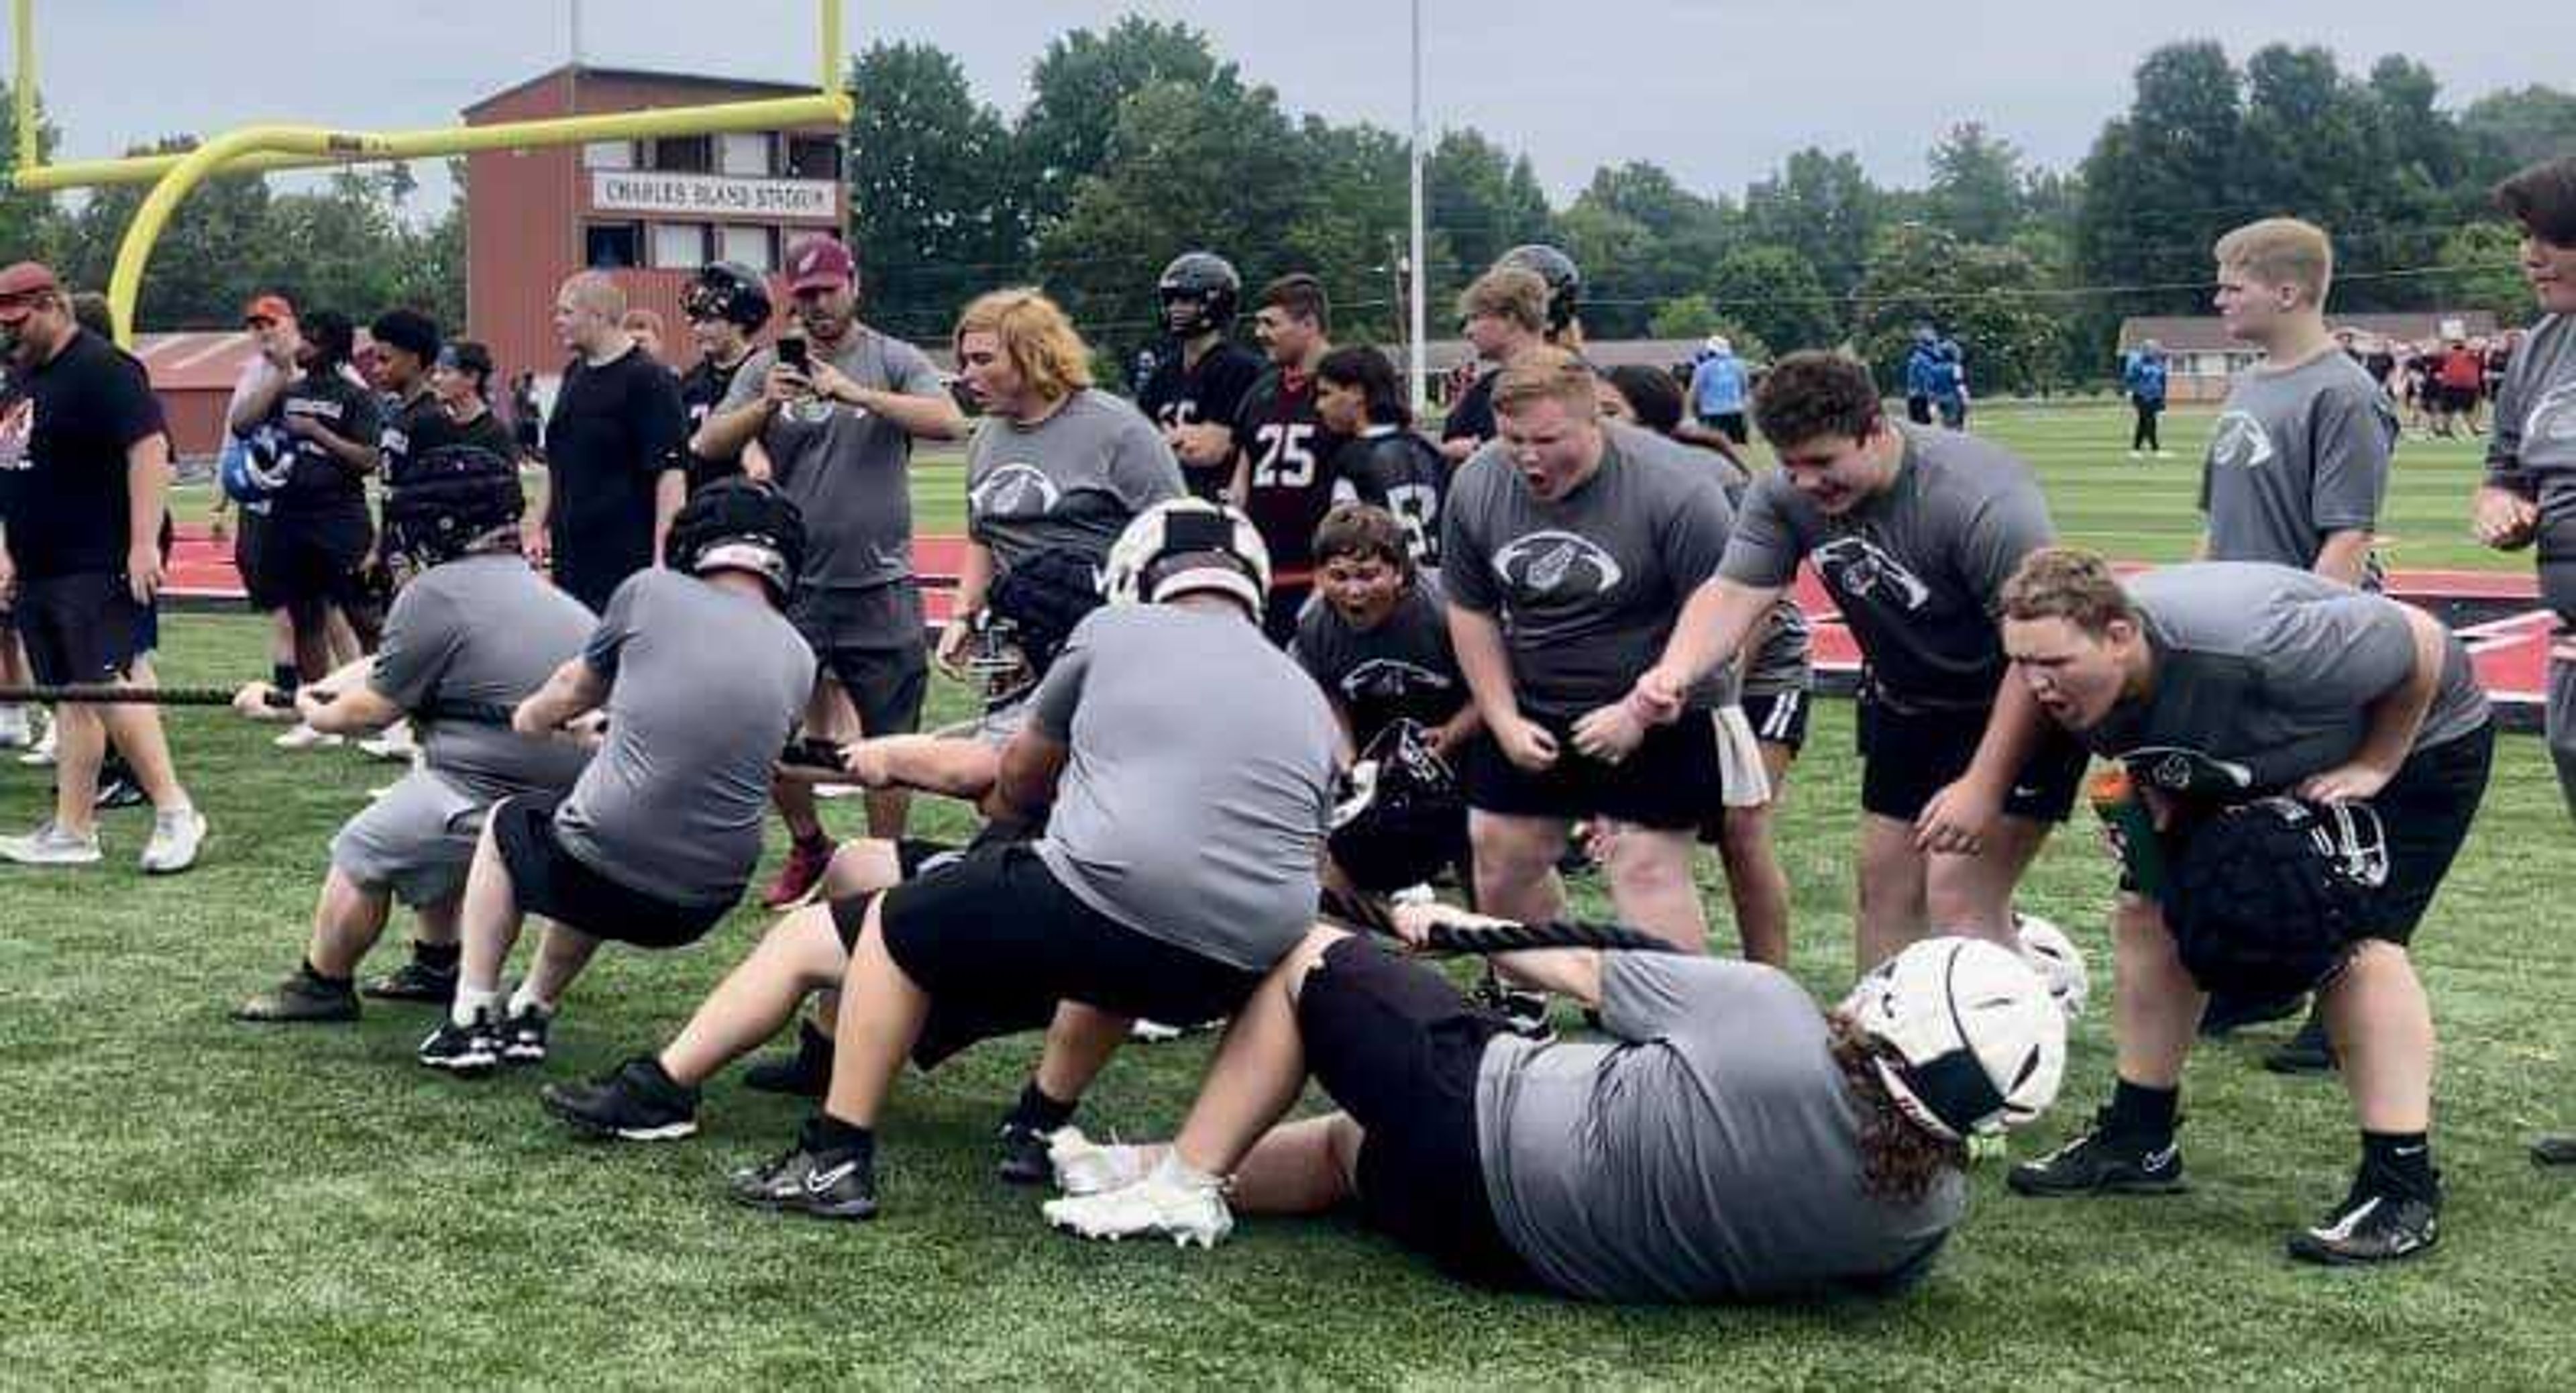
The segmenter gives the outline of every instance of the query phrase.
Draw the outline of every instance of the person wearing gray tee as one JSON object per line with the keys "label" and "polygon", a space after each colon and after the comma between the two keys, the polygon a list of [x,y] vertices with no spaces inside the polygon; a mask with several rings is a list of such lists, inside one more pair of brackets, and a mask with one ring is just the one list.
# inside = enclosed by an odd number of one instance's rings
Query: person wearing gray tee
{"label": "person wearing gray tee", "polygon": [[[2507,526],[2490,528],[2482,516],[2480,529],[2492,545],[2535,546],[2542,603],[2557,614],[2560,630],[2549,660],[2545,724],[2548,745],[2569,810],[2576,814],[2576,644],[2564,632],[2576,623],[2576,307],[2568,312],[2547,315],[2524,336],[2497,395],[2483,486],[2481,503],[2513,520]],[[2576,284],[2557,293],[2576,303]],[[2576,262],[2576,252],[2559,252],[2558,257]]]}
{"label": "person wearing gray tee", "polygon": [[2377,588],[2382,574],[2371,543],[2387,489],[2399,422],[2385,392],[2358,364],[2330,343],[2313,357],[2291,366],[2258,365],[2235,378],[2216,424],[2204,462],[2198,505],[2207,519],[2206,560],[2260,561],[2314,570],[2347,583]]}
{"label": "person wearing gray tee", "polygon": [[351,975],[382,933],[395,900],[412,908],[420,920],[410,963],[365,985],[366,996],[443,1003],[456,978],[459,903],[486,812],[499,799],[520,795],[559,798],[574,785],[588,753],[571,743],[526,736],[486,721],[438,715],[441,706],[512,706],[538,689],[559,665],[579,653],[595,621],[576,599],[545,581],[521,556],[513,533],[490,545],[433,566],[402,586],[390,609],[378,651],[359,689],[344,691],[322,708],[322,726],[336,733],[377,727],[410,712],[423,734],[421,763],[345,824],[334,838],[305,961],[283,983],[236,1008],[235,1019],[260,1022],[353,1020],[359,1012]]}
{"label": "person wearing gray tee", "polygon": [[[2375,816],[2378,843],[2363,850],[2371,887],[2349,957],[2316,991],[2318,1011],[2361,1129],[2361,1162],[2346,1198],[2287,1243],[2293,1258],[2334,1265],[2391,1261],[2420,1253],[2436,1242],[2441,1195],[2429,1142],[2434,1026],[2407,947],[2467,835],[2489,778],[2494,726],[2460,641],[2429,614],[2295,569],[2246,562],[2170,566],[2124,583],[2098,554],[2056,547],[2033,554],[2013,578],[2005,598],[2005,644],[2042,717],[2128,765],[2167,839],[2185,837],[2217,808],[2283,792],[2313,804],[2364,803]],[[2117,1060],[2113,1098],[2092,1129],[2011,1173],[2011,1188],[2026,1194],[2171,1193],[2184,1183],[2176,1131],[2181,1076],[2206,999],[2177,952],[2163,906],[2126,880],[2115,902]]]}

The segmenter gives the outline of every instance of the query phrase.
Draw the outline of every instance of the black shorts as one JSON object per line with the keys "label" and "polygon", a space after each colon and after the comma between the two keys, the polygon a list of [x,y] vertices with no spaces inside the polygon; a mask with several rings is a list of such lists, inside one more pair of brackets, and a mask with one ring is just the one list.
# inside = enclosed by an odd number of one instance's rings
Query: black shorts
{"label": "black shorts", "polygon": [[933,839],[904,837],[895,841],[899,880],[910,881],[929,871],[962,859],[968,848],[960,844]]}
{"label": "black shorts", "polygon": [[846,691],[859,719],[862,736],[873,737],[914,733],[919,729],[928,683],[927,650],[917,644],[906,647],[858,647],[835,645],[816,648],[817,663]]}
{"label": "black shorts", "polygon": [[906,975],[932,999],[929,1017],[913,1055],[923,1069],[978,1041],[1045,1026],[1060,1001],[1077,1001],[1118,1016],[1198,1022],[1231,1015],[1263,980],[1264,972],[1238,968],[1128,928],[1089,906],[1061,884],[1030,845],[1022,843],[987,847],[875,896],[858,896],[833,902],[834,922],[846,947],[856,945],[871,897],[882,899],[881,922],[887,950]]}
{"label": "black shorts", "polygon": [[1907,405],[1907,415],[1910,422],[1921,425],[1931,424],[1934,418],[1930,398],[1919,396],[1910,396],[1906,399]]}
{"label": "black shorts", "polygon": [[1775,693],[1760,694],[1746,693],[1741,700],[1742,708],[1757,740],[1765,744],[1785,746],[1794,755],[1804,748],[1812,696],[1808,690],[1794,688]]}
{"label": "black shorts", "polygon": [[2495,737],[2492,721],[2465,735],[2412,753],[2371,804],[2378,811],[2388,843],[2389,879],[2373,903],[2372,921],[2363,935],[2403,945],[2410,941],[2465,840],[2479,808],[2491,771]]}
{"label": "black shorts", "polygon": [[257,550],[261,579],[256,590],[282,607],[327,603],[352,611],[367,600],[359,570],[373,542],[372,526],[362,513],[301,515],[273,512],[265,523]]}
{"label": "black shorts", "polygon": [[585,935],[647,948],[674,948],[694,942],[712,930],[733,907],[734,898],[707,905],[684,906],[622,884],[574,856],[561,844],[553,822],[554,805],[544,800],[516,797],[495,804],[488,821],[497,849],[510,874],[516,903],[523,912],[549,918]]}
{"label": "black shorts", "polygon": [[2479,388],[2471,386],[2453,386],[2445,384],[2440,389],[2441,409],[2453,413],[2468,413],[2475,409],[2480,399]]}
{"label": "black shorts", "polygon": [[238,510],[232,555],[236,571],[244,587],[248,607],[252,612],[264,614],[286,607],[287,599],[273,591],[265,569],[265,542],[271,517],[265,510],[257,511],[246,505]]}
{"label": "black shorts", "polygon": [[136,659],[148,650],[147,608],[134,600],[127,578],[114,572],[89,572],[63,576],[21,579],[15,610],[17,625],[36,682],[46,685],[110,683],[129,675]]}
{"label": "black shorts", "polygon": [[1513,764],[1493,739],[1473,741],[1464,756],[1461,780],[1465,800],[1472,810],[1502,815],[1574,821],[1599,816],[1665,831],[1696,828],[1724,811],[1723,782],[1714,717],[1706,710],[1692,709],[1673,723],[1651,727],[1639,747],[1620,763],[1609,764],[1583,756],[1574,749],[1571,720],[1541,719],[1560,749],[1555,764],[1536,774]]}
{"label": "black shorts", "polygon": [[1429,968],[1399,960],[1372,940],[1354,937],[1332,945],[1300,989],[1297,1016],[1311,1074],[1365,1132],[1356,1165],[1359,1209],[1367,1223],[1461,1279],[1507,1289],[1538,1285],[1524,1260],[1508,1243],[1493,1214],[1480,1160],[1476,1107],[1476,1080],[1486,1047],[1504,1027],[1497,1018],[1470,1005],[1449,983]]}
{"label": "black shorts", "polygon": [[[1862,806],[1866,812],[1911,823],[1935,794],[1968,771],[1982,739],[1989,711],[1937,709],[1902,711],[1864,692],[1856,717],[1857,746],[1864,763]],[[2032,821],[2063,823],[2069,818],[2089,760],[2086,749],[2052,725],[2036,753],[2017,774],[2002,811]]]}
{"label": "black shorts", "polygon": [[1718,413],[1703,420],[1703,424],[1720,432],[1735,444],[1740,446],[1748,443],[1749,437],[1747,415],[1741,411]]}

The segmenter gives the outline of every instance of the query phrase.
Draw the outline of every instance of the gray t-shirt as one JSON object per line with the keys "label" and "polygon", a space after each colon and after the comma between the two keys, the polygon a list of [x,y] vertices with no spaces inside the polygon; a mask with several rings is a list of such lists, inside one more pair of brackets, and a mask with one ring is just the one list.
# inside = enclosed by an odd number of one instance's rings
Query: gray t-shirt
{"label": "gray t-shirt", "polygon": [[1303,613],[1290,650],[1300,665],[1349,717],[1356,748],[1362,749],[1389,724],[1401,718],[1436,727],[1455,717],[1470,699],[1448,634],[1442,593],[1433,581],[1420,577],[1378,626],[1365,632],[1355,629],[1334,606],[1318,598]]}
{"label": "gray t-shirt", "polygon": [[[772,462],[774,481],[801,509],[808,541],[797,601],[800,621],[812,626],[823,619],[855,641],[919,639],[918,607],[883,596],[856,595],[907,581],[914,575],[909,468],[913,437],[886,417],[853,405],[816,399],[793,401],[773,413],[758,439]],[[932,363],[914,346],[856,326],[834,354],[820,355],[861,387],[912,396],[944,397],[946,389]],[[761,397],[776,354],[773,347],[755,350],[736,373],[717,412],[735,411]]]}
{"label": "gray t-shirt", "polygon": [[2235,378],[2213,432],[2204,464],[2199,504],[2208,521],[2209,560],[2268,562],[2311,569],[2329,532],[2374,528],[2385,495],[2399,422],[2384,390],[2346,353],[2331,351],[2288,370],[2251,369]]}
{"label": "gray t-shirt", "polygon": [[1302,937],[1312,923],[1318,894],[1317,861],[1329,813],[1339,733],[1322,693],[1254,624],[1236,614],[1155,605],[1097,609],[1083,620],[1032,700],[1031,729],[1070,748],[1039,855],[1070,892],[1099,912],[1141,934],[1244,970],[1265,971]]}
{"label": "gray t-shirt", "polygon": [[1765,633],[1744,673],[1742,686],[1745,697],[1773,696],[1792,691],[1806,692],[1812,684],[1813,629],[1804,609],[1795,599],[1785,595],[1775,603]]}
{"label": "gray t-shirt", "polygon": [[583,653],[590,666],[609,682],[607,740],[556,815],[557,833],[567,852],[617,883],[687,907],[730,902],[739,895],[759,857],[773,767],[813,690],[816,660],[806,641],[769,604],[669,570],[639,572],[618,587]]}
{"label": "gray t-shirt", "polygon": [[[1499,619],[1520,705],[1534,719],[1572,720],[1624,697],[1637,677],[1657,660],[1688,596],[1717,570],[1734,518],[1718,476],[1701,452],[1618,422],[1605,421],[1606,449],[1597,473],[1569,495],[1549,503],[1537,500],[1500,445],[1488,443],[1458,470],[1445,505],[1442,578],[1453,606]],[[1736,700],[1730,672],[1702,692],[1698,704],[1721,705]]]}
{"label": "gray t-shirt", "polygon": [[993,415],[978,423],[968,449],[968,528],[970,537],[992,551],[997,569],[1006,571],[1027,556],[1049,549],[1069,549],[1102,559],[1128,522],[1150,505],[1181,495],[1183,488],[1177,459],[1153,423],[1129,402],[1097,389],[1084,389],[1034,427]]}
{"label": "gray t-shirt", "polygon": [[1479,1068],[1476,1109],[1483,1177],[1499,1229],[1539,1276],[1559,1290],[1603,1301],[1676,1302],[1760,1298],[1917,1275],[1964,1209],[1964,1183],[1946,1174],[1914,1205],[1893,1204],[1867,1194],[1860,1140],[1864,1117],[1831,1053],[1826,1019],[1793,979],[1767,966],[1670,954],[1614,953],[1603,957],[1603,1026],[1616,1040],[1546,1044],[1505,1036],[1488,1044]]}
{"label": "gray t-shirt", "polygon": [[1727,579],[1752,587],[1786,588],[1802,559],[1812,561],[1866,657],[1870,689],[1881,699],[1908,709],[1982,710],[1991,706],[2006,668],[1996,616],[2004,583],[2028,553],[2051,543],[2055,534],[2038,484],[2026,465],[2000,447],[1974,435],[1898,425],[1905,447],[1892,485],[1839,517],[1827,517],[1776,469],[1755,482],[1720,569]]}
{"label": "gray t-shirt", "polygon": [[2487,460],[2488,481],[2526,493],[2539,504],[2538,563],[2544,598],[2564,619],[2576,624],[2576,316],[2546,316],[2523,337],[2497,393]]}
{"label": "gray t-shirt", "polygon": [[[443,701],[514,706],[540,688],[560,665],[581,652],[596,620],[578,601],[549,583],[515,553],[469,555],[437,565],[401,587],[389,611],[368,684],[375,692],[407,710],[419,711]],[[520,736],[502,724],[429,718],[418,723],[426,768],[471,797],[486,803],[517,794],[565,792],[587,764],[587,752],[568,741]]]}
{"label": "gray t-shirt", "polygon": [[[2348,759],[2366,736],[2369,704],[2402,683],[2413,669],[2412,630],[2399,604],[2290,567],[2256,563],[2203,562],[2160,568],[2128,583],[2156,658],[2153,690],[2144,698],[2123,702],[2081,739],[2099,754],[2121,758],[2141,750],[2184,750],[2248,769],[2252,794],[2272,794]],[[2488,719],[2488,707],[2463,644],[2450,637],[2437,693],[2412,748],[2423,749],[2466,735]]]}

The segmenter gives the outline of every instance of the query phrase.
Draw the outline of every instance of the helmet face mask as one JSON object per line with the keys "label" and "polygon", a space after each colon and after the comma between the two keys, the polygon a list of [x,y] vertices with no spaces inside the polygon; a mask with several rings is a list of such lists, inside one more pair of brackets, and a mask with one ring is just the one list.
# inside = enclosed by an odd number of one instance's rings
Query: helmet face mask
{"label": "helmet face mask", "polygon": [[1179,255],[1164,269],[1157,283],[1158,301],[1165,330],[1175,338],[1192,339],[1211,332],[1222,333],[1231,326],[1239,306],[1242,282],[1234,267],[1223,258],[1202,250]]}
{"label": "helmet face mask", "polygon": [[1008,705],[1035,687],[1040,675],[1027,650],[1016,621],[988,613],[974,621],[973,639],[964,662],[965,671],[975,682],[988,709]]}

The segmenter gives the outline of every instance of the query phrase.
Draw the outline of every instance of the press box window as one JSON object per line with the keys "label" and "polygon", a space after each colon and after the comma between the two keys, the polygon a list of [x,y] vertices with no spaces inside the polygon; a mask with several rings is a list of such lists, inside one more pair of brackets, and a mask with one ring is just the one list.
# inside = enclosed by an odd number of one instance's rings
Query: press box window
{"label": "press box window", "polygon": [[582,162],[585,169],[630,170],[636,168],[635,145],[628,141],[604,141],[585,144],[582,148]]}
{"label": "press box window", "polygon": [[837,179],[840,175],[840,145],[837,140],[827,137],[790,136],[788,144],[788,177],[804,179]]}
{"label": "press box window", "polygon": [[771,137],[764,133],[727,133],[719,137],[719,173],[730,176],[765,178],[771,174]]}
{"label": "press box window", "polygon": [[719,229],[720,245],[720,259],[739,263],[764,273],[777,269],[775,230],[764,227],[726,226]]}
{"label": "press box window", "polygon": [[658,223],[650,226],[650,265],[657,269],[694,270],[707,261],[708,228],[702,224],[672,224]]}
{"label": "press box window", "polygon": [[589,269],[608,270],[635,267],[639,260],[640,228],[634,223],[595,223],[585,226],[585,264]]}

